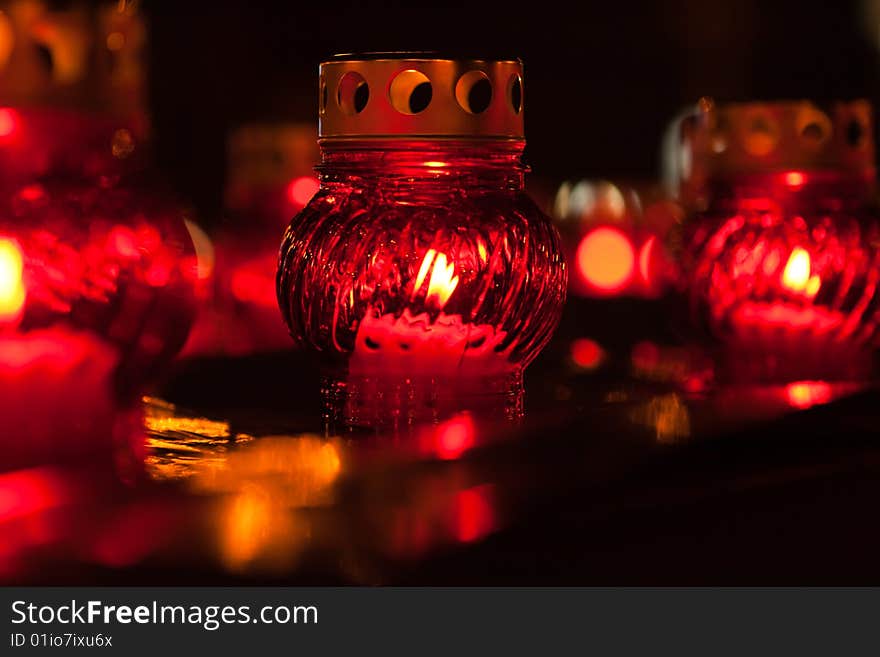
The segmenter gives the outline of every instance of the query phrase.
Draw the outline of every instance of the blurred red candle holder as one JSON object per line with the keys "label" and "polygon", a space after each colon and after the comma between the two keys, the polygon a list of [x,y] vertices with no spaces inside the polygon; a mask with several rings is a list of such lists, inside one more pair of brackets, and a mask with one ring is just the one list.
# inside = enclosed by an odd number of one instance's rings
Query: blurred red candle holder
{"label": "blurred red candle holder", "polygon": [[223,224],[206,244],[214,264],[209,297],[200,311],[183,356],[218,355],[245,355],[291,348],[289,332],[279,313],[275,287],[278,259],[278,244],[290,219],[306,205],[318,190],[319,184],[314,168],[319,158],[315,126],[295,123],[258,123],[241,125],[232,132],[227,141],[227,183]]}
{"label": "blurred red candle holder", "polygon": [[34,330],[23,333],[19,330],[28,296],[24,280],[24,257],[19,243],[13,239],[0,237],[0,392],[0,471],[52,462],[66,463],[88,459],[90,467],[104,461],[132,475],[143,457],[143,437],[136,422],[131,422],[131,414],[138,415],[137,408],[120,412],[114,387],[114,376],[119,360],[119,351],[93,335],[63,326]]}
{"label": "blurred red candle holder", "polygon": [[870,376],[877,339],[880,263],[878,216],[873,207],[875,183],[870,107],[865,101],[832,104],[825,112],[810,102],[750,103],[717,106],[704,100],[697,112],[681,123],[680,144],[686,166],[680,185],[681,198],[694,209],[686,222],[683,260],[692,315],[697,325],[723,346],[724,375],[740,381],[858,380]]}

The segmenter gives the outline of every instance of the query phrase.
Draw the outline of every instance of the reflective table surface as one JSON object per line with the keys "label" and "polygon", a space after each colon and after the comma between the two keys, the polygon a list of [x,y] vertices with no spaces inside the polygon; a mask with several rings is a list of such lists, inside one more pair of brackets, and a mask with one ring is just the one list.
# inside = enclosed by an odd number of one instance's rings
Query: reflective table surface
{"label": "reflective table surface", "polygon": [[722,385],[712,378],[711,358],[665,333],[656,308],[635,308],[650,318],[620,331],[620,316],[634,311],[620,303],[603,326],[585,329],[589,306],[568,314],[559,334],[526,375],[526,417],[520,425],[485,423],[465,412],[403,435],[327,436],[322,430],[318,377],[310,361],[295,351],[248,356],[183,361],[156,396],[143,399],[148,452],[143,470],[124,475],[95,463],[50,464],[0,474],[0,580],[8,584],[292,584],[296,585],[607,584],[865,584],[880,581],[876,559],[880,535],[871,518],[880,494],[877,393],[873,386],[806,381],[780,385]]}

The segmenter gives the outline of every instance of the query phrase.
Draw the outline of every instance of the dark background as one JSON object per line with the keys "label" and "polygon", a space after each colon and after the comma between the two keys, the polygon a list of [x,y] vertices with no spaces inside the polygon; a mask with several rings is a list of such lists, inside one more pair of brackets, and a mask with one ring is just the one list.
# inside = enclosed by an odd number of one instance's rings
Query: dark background
{"label": "dark background", "polygon": [[359,3],[330,0],[309,3],[232,0],[225,2],[148,2],[144,5],[151,20],[151,94],[159,163],[180,193],[196,202],[210,224],[221,208],[226,132],[240,123],[263,119],[316,121],[317,67],[321,59],[338,52],[413,50],[518,55],[525,61],[527,159],[538,176],[556,180],[578,176],[647,179],[656,175],[660,137],[669,118],[684,105],[706,94],[723,99],[806,97],[823,99],[877,96],[880,55],[880,4],[877,0],[808,2],[791,0],[675,0],[660,2],[590,1],[568,4],[543,1],[471,2],[415,5],[411,2]]}

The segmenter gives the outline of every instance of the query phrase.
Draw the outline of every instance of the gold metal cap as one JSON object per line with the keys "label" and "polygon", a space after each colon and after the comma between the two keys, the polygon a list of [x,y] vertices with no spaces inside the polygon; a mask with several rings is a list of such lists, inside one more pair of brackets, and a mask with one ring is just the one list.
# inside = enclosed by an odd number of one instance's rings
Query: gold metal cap
{"label": "gold metal cap", "polygon": [[20,107],[33,106],[92,111],[117,117],[140,117],[146,110],[146,72],[145,51],[148,35],[144,16],[135,0],[123,2],[76,0],[66,3],[51,3],[40,0],[11,0],[0,7],[0,104]]}
{"label": "gold metal cap", "polygon": [[340,55],[320,65],[319,102],[319,136],[320,140],[395,138],[402,137],[523,140],[524,136],[523,123],[523,67],[519,59],[449,59],[429,53],[377,53],[365,55]]}
{"label": "gold metal cap", "polygon": [[678,117],[670,128],[664,155],[667,181],[679,192],[700,188],[709,180],[747,174],[775,173],[792,170],[809,171],[834,171],[864,176],[872,174],[874,165],[874,144],[871,105],[866,99],[822,105],[806,100],[717,104],[712,99],[702,98],[694,109]]}

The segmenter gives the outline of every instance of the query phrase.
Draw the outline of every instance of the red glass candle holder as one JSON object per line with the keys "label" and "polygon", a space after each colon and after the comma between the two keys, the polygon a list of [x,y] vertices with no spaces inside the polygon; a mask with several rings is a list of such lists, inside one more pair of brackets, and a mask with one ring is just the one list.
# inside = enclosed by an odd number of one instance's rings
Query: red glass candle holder
{"label": "red glass candle holder", "polygon": [[875,185],[870,107],[866,102],[836,103],[824,111],[810,102],[749,103],[718,106],[704,100],[699,111],[681,125],[685,168],[680,187],[682,200],[693,209],[685,230],[684,266],[694,321],[722,346],[724,371],[732,379],[747,381],[844,380],[862,379],[869,376],[877,340],[880,267],[880,224],[872,203]]}
{"label": "red glass candle holder", "polygon": [[400,426],[439,419],[463,407],[515,418],[522,414],[522,372],[550,337],[559,320],[565,294],[566,273],[555,228],[523,192],[522,71],[519,61],[459,61],[402,56],[358,59],[344,58],[325,63],[321,67],[321,188],[306,208],[293,220],[282,244],[277,286],[280,306],[294,338],[319,353],[326,375],[324,388],[328,420],[347,426]]}
{"label": "red glass candle holder", "polygon": [[194,251],[184,223],[184,211],[145,173],[138,131],[122,122],[70,111],[19,108],[4,110],[14,115],[14,129],[0,141],[0,235],[16,240],[22,252],[27,299],[16,331],[22,333],[61,325],[91,332],[120,351],[117,385],[121,395],[132,399],[146,382],[152,381],[182,346],[192,321],[197,271]]}

